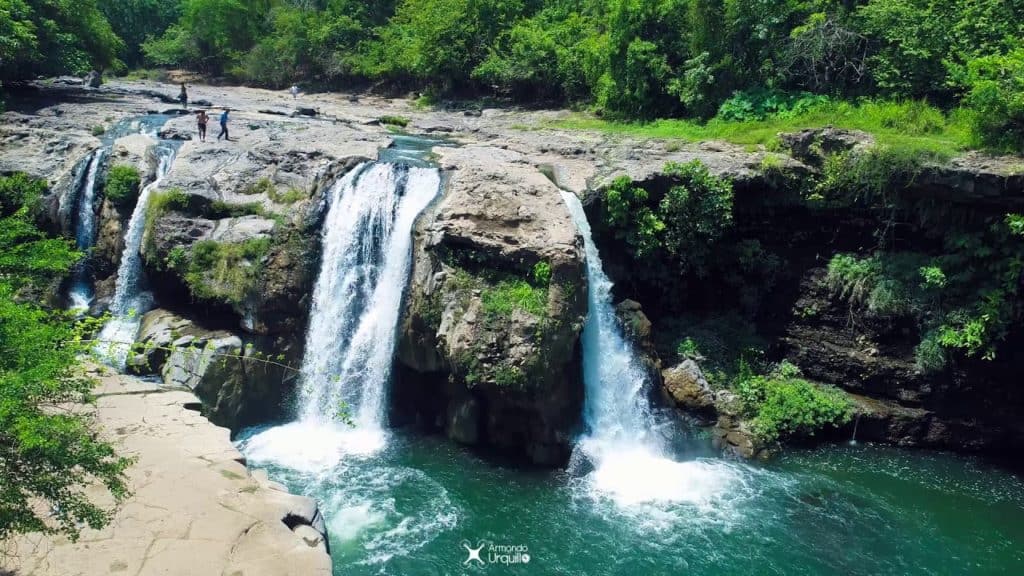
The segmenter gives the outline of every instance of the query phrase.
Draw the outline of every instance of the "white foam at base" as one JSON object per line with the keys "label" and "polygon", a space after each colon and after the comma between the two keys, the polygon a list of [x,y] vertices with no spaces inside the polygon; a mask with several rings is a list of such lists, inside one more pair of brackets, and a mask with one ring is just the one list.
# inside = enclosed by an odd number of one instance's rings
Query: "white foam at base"
{"label": "white foam at base", "polygon": [[338,465],[346,456],[364,458],[381,450],[386,445],[386,433],[378,428],[366,427],[352,428],[344,424],[311,420],[302,420],[264,430],[244,441],[240,447],[253,465],[272,463],[303,473],[314,474],[328,471]]}
{"label": "white foam at base", "polygon": [[720,493],[734,483],[736,477],[732,470],[714,463],[699,460],[678,462],[657,454],[642,445],[632,444],[595,446],[584,440],[583,450],[593,450],[592,458],[596,466],[595,470],[587,476],[587,482],[592,490],[610,498],[618,505],[629,506],[652,502],[682,502],[701,506],[713,502]]}

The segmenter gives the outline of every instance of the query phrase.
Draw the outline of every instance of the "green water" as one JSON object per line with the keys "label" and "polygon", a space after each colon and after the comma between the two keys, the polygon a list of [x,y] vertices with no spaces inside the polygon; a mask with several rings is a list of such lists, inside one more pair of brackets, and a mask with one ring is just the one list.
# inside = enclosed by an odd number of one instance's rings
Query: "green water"
{"label": "green water", "polygon": [[[684,472],[700,478],[674,501],[626,502],[595,487],[588,476],[571,477],[564,471],[530,471],[488,462],[441,439],[391,431],[379,451],[365,456],[341,456],[340,462],[300,472],[273,462],[290,460],[246,443],[240,443],[254,467],[269,467],[272,476],[296,492],[318,498],[327,517],[336,574],[444,575],[449,574],[651,575],[694,574],[1024,574],[1024,484],[1019,477],[975,459],[875,446],[838,446],[790,453],[767,465],[753,465],[716,458],[704,448],[688,448],[689,453],[706,454],[687,463]],[[483,541],[516,547],[529,554],[529,563],[463,566],[468,557],[463,542],[475,548]],[[308,430],[277,441],[277,449],[287,450],[314,441]],[[657,482],[657,471],[629,470],[637,483]]]}

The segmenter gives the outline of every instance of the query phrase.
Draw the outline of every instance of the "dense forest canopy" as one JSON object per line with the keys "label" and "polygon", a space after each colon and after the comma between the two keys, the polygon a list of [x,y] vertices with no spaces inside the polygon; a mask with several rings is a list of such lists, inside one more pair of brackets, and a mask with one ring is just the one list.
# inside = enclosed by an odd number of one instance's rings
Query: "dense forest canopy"
{"label": "dense forest canopy", "polygon": [[661,117],[710,117],[723,110],[732,118],[764,117],[831,98],[925,99],[947,108],[963,105],[976,112],[989,144],[1020,146],[1024,131],[1024,0],[585,0],[84,0],[0,0],[0,73],[5,80],[107,67],[117,72],[140,66],[174,66],[263,86],[282,87],[298,81],[325,88],[376,83],[442,95],[498,95],[522,101],[584,104],[615,118],[642,119]]}

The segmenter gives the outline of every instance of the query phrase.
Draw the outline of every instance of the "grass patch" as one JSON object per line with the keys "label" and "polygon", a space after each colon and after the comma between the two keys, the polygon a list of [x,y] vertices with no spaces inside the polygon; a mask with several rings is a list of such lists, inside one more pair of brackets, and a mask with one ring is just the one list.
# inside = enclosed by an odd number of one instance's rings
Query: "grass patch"
{"label": "grass patch", "polygon": [[493,318],[510,318],[515,310],[519,310],[540,317],[546,316],[548,291],[546,287],[537,287],[532,285],[524,280],[502,280],[495,285],[484,290],[481,295],[482,306],[484,313]]}
{"label": "grass patch", "polygon": [[103,135],[106,131],[105,127],[101,125],[96,125],[91,128],[91,134],[97,137]]}
{"label": "grass patch", "polygon": [[119,207],[135,205],[140,191],[141,179],[139,171],[132,165],[115,165],[109,171],[105,186],[105,197]]}
{"label": "grass patch", "polygon": [[776,141],[778,133],[830,126],[860,130],[873,134],[879,144],[948,156],[971,147],[973,142],[970,126],[970,114],[964,110],[955,110],[947,115],[924,102],[916,101],[889,102],[881,101],[867,101],[862,103],[840,102],[828,102],[791,117],[744,121],[731,121],[715,118],[706,123],[685,119],[666,119],[645,123],[621,122],[604,120],[587,115],[577,114],[567,119],[549,123],[547,127],[578,130],[587,130],[640,137],[691,141],[722,140],[742,145],[770,145]]}
{"label": "grass patch", "polygon": [[380,122],[385,125],[398,127],[403,128],[407,127],[410,121],[408,118],[400,116],[386,115],[379,118]]}
{"label": "grass patch", "polygon": [[271,179],[264,177],[240,190],[240,194],[251,195],[264,194],[269,195],[272,193],[276,192],[276,187]]}
{"label": "grass patch", "polygon": [[232,471],[221,469],[219,471],[222,476],[228,479],[235,480],[241,480],[245,478],[245,477],[239,474]]}
{"label": "grass patch", "polygon": [[280,192],[275,187],[269,194],[270,199],[274,202],[280,204],[292,204],[296,202],[307,198],[307,195],[301,190],[294,188],[290,188],[284,192]]}

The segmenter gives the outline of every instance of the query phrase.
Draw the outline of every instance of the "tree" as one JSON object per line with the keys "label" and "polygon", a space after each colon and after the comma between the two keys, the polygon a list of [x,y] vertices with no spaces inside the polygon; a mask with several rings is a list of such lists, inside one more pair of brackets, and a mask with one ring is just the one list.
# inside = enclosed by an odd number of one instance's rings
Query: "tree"
{"label": "tree", "polygon": [[89,398],[93,382],[82,374],[76,358],[86,350],[81,337],[83,327],[65,312],[47,309],[30,302],[28,296],[51,285],[68,271],[79,256],[67,239],[46,237],[35,225],[34,209],[46,184],[18,175],[0,178],[0,540],[25,532],[62,533],[75,540],[82,524],[98,529],[108,522],[111,514],[87,499],[84,488],[97,484],[105,486],[118,501],[127,494],[124,472],[130,461],[116,455],[112,447],[98,438],[92,417],[80,408]]}
{"label": "tree", "polygon": [[70,73],[81,74],[93,69],[103,69],[118,62],[117,56],[124,46],[98,8],[96,0],[0,0],[0,80],[24,80],[40,75],[50,75]]}
{"label": "tree", "polygon": [[184,66],[203,72],[221,74],[232,65],[240,61],[242,55],[251,49],[261,30],[266,13],[260,10],[269,9],[268,3],[258,0],[183,0],[180,19],[158,38],[151,38],[142,45],[142,50],[150,62],[157,65]]}
{"label": "tree", "polygon": [[162,35],[180,16],[181,0],[99,0],[99,8],[110,24],[113,30],[125,43],[122,60],[129,66],[141,65],[143,58],[142,45],[148,38]]}

